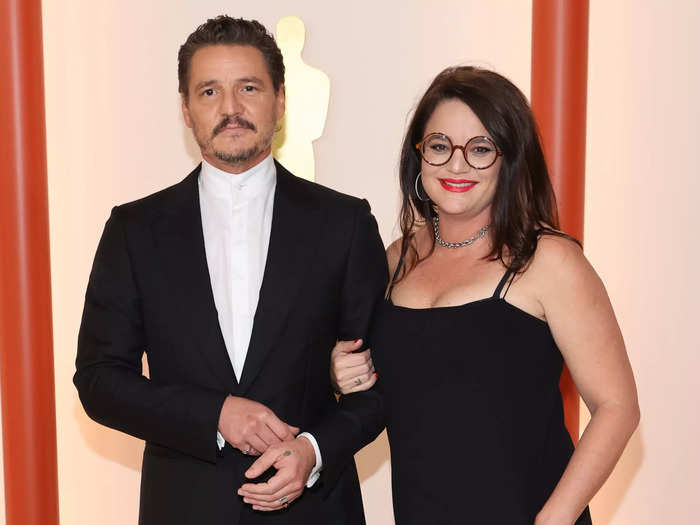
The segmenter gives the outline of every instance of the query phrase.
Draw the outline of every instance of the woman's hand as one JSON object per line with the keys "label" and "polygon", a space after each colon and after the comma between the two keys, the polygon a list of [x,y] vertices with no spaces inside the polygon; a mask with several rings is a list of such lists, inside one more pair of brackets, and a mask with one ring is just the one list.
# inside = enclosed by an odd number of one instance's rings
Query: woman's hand
{"label": "woman's hand", "polygon": [[330,371],[332,384],[337,391],[344,394],[368,390],[376,383],[378,376],[375,372],[370,349],[357,353],[352,353],[362,347],[362,340],[358,339],[354,341],[338,341],[332,351],[331,356],[331,367]]}

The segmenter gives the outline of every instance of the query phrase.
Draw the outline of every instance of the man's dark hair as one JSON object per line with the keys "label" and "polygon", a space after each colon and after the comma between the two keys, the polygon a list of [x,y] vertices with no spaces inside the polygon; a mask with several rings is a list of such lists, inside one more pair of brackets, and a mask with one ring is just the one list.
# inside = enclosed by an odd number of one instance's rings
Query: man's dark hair
{"label": "man's dark hair", "polygon": [[189,35],[185,43],[180,47],[178,55],[178,70],[179,90],[187,99],[188,95],[189,76],[192,58],[196,51],[204,47],[215,45],[247,45],[257,48],[263,55],[274,88],[277,92],[284,83],[285,68],[282,55],[273,37],[262,24],[255,20],[247,20],[240,18],[233,18],[226,15],[221,15],[208,20]]}

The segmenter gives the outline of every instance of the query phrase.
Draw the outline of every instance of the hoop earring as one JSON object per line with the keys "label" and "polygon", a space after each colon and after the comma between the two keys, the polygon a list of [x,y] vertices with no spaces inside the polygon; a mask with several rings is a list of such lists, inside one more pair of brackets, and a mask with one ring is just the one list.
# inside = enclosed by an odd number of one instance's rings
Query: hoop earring
{"label": "hoop earring", "polygon": [[429,197],[423,198],[420,195],[418,187],[418,182],[420,179],[422,175],[422,171],[419,171],[419,172],[415,180],[415,192],[418,199],[424,202],[428,201],[431,199]]}

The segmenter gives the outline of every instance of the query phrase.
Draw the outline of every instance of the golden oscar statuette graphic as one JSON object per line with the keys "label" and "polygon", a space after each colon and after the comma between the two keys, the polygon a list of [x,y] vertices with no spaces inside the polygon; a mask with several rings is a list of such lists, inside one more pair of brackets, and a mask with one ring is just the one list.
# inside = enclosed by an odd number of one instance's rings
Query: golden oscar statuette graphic
{"label": "golden oscar statuette graphic", "polygon": [[276,27],[276,41],[282,52],[286,69],[285,79],[286,99],[286,108],[285,115],[279,124],[281,129],[275,134],[273,142],[273,155],[283,165],[295,175],[313,181],[315,177],[313,142],[322,135],[327,114],[330,89],[330,80],[325,73],[304,63],[302,53],[305,40],[305,26],[300,18],[293,16],[281,18]]}

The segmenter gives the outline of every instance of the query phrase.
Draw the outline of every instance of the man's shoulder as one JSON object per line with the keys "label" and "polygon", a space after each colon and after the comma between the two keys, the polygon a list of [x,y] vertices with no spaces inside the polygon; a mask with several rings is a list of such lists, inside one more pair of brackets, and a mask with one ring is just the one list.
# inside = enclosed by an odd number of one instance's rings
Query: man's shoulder
{"label": "man's shoulder", "polygon": [[340,192],[316,182],[311,181],[295,176],[282,167],[278,165],[278,184],[280,176],[294,187],[295,191],[307,198],[316,202],[323,208],[333,209],[342,211],[355,210],[367,206],[365,199],[360,198]]}
{"label": "man's shoulder", "polygon": [[306,190],[310,192],[325,204],[346,206],[355,208],[361,205],[364,199],[343,193],[318,183],[298,178],[299,182],[307,187]]}
{"label": "man's shoulder", "polygon": [[115,207],[114,211],[127,220],[143,220],[149,217],[177,209],[178,206],[186,203],[192,199],[197,188],[197,182],[200,166],[197,166],[194,170],[187,175],[184,179],[170,186],[138,199],[125,203],[119,205]]}

